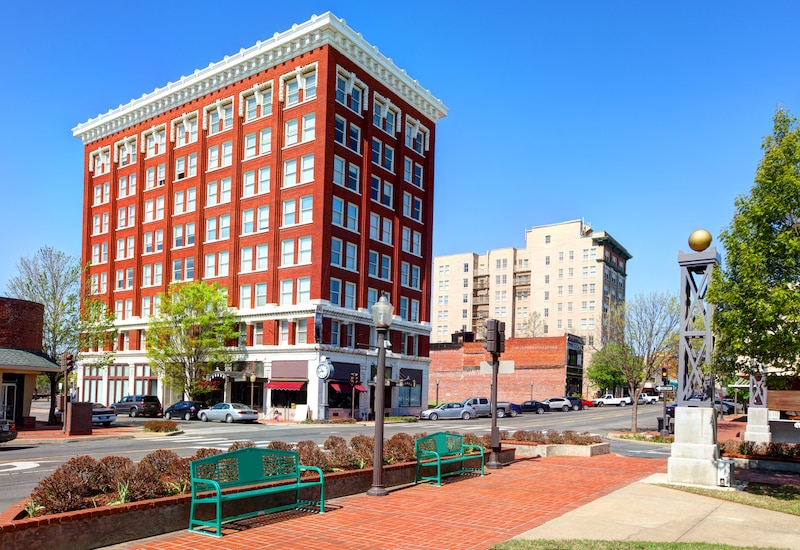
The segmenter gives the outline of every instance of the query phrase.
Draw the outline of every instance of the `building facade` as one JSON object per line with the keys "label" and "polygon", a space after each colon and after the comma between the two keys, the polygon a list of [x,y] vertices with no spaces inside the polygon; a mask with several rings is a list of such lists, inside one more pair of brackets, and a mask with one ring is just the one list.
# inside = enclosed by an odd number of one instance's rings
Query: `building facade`
{"label": "building facade", "polygon": [[[221,397],[292,415],[318,418],[345,413],[367,414],[375,397],[367,382],[374,376],[376,335],[369,312],[372,305],[385,293],[395,308],[386,378],[418,378],[418,387],[386,387],[387,409],[399,413],[418,411],[428,367],[431,247],[434,179],[435,124],[447,114],[444,105],[333,14],[321,15],[75,127],[72,133],[84,143],[84,194],[82,255],[89,268],[92,291],[114,309],[120,333],[115,365],[104,370],[81,369],[81,399],[111,402],[128,393],[155,393],[168,403],[182,398],[161,385],[144,352],[148,317],[158,312],[159,296],[170,284],[201,280],[223,287],[242,324],[239,346],[231,351],[231,364],[211,377]],[[355,402],[351,403],[350,373],[361,375]],[[324,380],[316,375],[320,363],[334,367]]]}
{"label": "building facade", "polygon": [[[583,380],[583,340],[575,335],[565,334],[560,336],[510,339],[506,341],[506,348],[501,357],[501,361],[513,364],[513,371],[507,373],[503,368],[498,374],[498,401],[509,401],[517,403],[535,399],[540,401],[547,398],[568,395],[581,391]],[[427,396],[429,404],[463,400],[469,396],[489,397],[491,392],[492,374],[485,366],[493,359],[480,342],[459,342],[452,343],[431,343],[430,381]]]}
{"label": "building facade", "polygon": [[[432,311],[432,342],[450,342],[458,333],[470,333],[477,339],[481,339],[486,319],[493,318],[506,323],[506,338],[549,336],[572,334],[582,337],[585,343],[585,359],[590,359],[592,351],[602,346],[603,338],[602,317],[613,300],[625,300],[627,272],[627,263],[632,257],[625,248],[605,231],[595,231],[580,219],[561,223],[539,226],[526,230],[526,248],[504,248],[491,250],[484,254],[466,253],[435,257],[433,269]],[[588,394],[588,384],[584,376],[583,395]]]}

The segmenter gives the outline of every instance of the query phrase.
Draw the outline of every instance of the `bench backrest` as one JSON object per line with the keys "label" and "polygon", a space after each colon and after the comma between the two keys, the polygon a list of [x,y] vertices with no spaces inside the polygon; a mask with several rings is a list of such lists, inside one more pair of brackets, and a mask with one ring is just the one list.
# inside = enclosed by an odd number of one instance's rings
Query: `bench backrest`
{"label": "bench backrest", "polygon": [[259,483],[266,480],[273,481],[299,480],[300,474],[298,452],[287,450],[266,449],[250,447],[236,450],[195,460],[190,463],[191,479],[210,479],[219,483],[221,488]]}
{"label": "bench backrest", "polygon": [[421,450],[430,451],[434,451],[441,455],[448,455],[457,454],[462,452],[463,436],[456,434],[440,432],[430,435],[424,436],[415,440],[415,453],[418,458]]}

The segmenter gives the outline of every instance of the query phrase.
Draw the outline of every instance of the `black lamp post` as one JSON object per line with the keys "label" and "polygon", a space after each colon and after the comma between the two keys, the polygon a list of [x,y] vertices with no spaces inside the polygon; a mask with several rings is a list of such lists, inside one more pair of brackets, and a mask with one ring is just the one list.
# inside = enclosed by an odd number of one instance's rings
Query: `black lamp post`
{"label": "black lamp post", "polygon": [[530,400],[533,401],[533,391],[534,383],[532,380],[530,383]]}
{"label": "black lamp post", "polygon": [[392,321],[393,307],[384,294],[372,307],[372,314],[377,333],[377,367],[374,402],[375,412],[374,441],[373,472],[373,480],[372,487],[367,491],[367,495],[374,496],[384,496],[388,493],[383,484],[383,450],[384,416],[385,369],[386,355],[385,340]]}
{"label": "black lamp post", "polygon": [[436,386],[436,406],[438,406],[439,402],[439,388],[440,380],[438,377],[435,382]]}

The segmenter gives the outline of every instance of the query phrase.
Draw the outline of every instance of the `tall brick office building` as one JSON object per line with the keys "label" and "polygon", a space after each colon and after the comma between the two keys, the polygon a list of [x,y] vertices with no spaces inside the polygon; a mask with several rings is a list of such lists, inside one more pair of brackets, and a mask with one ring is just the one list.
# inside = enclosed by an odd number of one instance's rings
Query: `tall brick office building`
{"label": "tall brick office building", "polygon": [[[386,387],[386,407],[396,413],[417,412],[425,403],[430,325],[430,279],[436,122],[447,114],[443,104],[336,17],[327,12],[75,127],[72,133],[84,142],[83,261],[88,263],[92,290],[115,311],[120,334],[115,366],[105,370],[80,369],[81,399],[111,402],[128,393],[157,393],[167,404],[182,398],[161,385],[144,352],[146,320],[158,310],[158,295],[172,283],[201,280],[223,286],[243,325],[240,346],[231,352],[231,367],[218,373],[219,397],[249,403],[251,392],[262,409],[308,410],[313,418],[351,413],[349,375],[357,372],[363,382],[375,375],[376,339],[369,308],[384,293],[395,307],[386,378],[418,380],[417,387]],[[356,392],[355,414],[367,414],[374,398],[366,382]],[[317,367],[330,361],[334,369],[327,381],[316,377]]]}

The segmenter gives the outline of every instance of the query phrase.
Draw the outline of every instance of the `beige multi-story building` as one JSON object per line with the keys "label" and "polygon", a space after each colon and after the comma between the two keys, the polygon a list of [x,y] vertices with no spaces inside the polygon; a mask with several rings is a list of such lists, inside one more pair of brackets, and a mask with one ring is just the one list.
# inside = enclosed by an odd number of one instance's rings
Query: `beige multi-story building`
{"label": "beige multi-story building", "polygon": [[538,226],[526,231],[526,248],[501,248],[488,251],[484,254],[466,253],[434,257],[432,294],[431,343],[452,341],[464,333],[472,333],[477,340],[483,337],[485,319],[492,318],[505,322],[505,338],[556,336],[568,333],[584,337],[586,359],[603,344],[602,315],[613,300],[625,300],[626,289],[627,263],[633,256],[606,231],[595,231],[580,219],[553,224]]}

